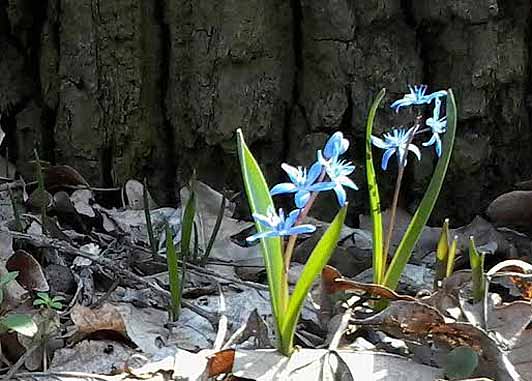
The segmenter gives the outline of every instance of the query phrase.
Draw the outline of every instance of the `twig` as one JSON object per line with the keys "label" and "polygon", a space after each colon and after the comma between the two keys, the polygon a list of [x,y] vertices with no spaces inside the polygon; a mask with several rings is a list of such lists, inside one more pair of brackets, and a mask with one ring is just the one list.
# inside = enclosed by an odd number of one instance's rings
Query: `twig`
{"label": "twig", "polygon": [[91,373],[77,372],[53,372],[20,372],[15,374],[16,377],[62,377],[85,378],[90,378],[105,381],[118,381],[127,378],[128,374],[124,373],[118,375],[110,376]]}
{"label": "twig", "polygon": [[220,351],[223,345],[228,329],[228,320],[226,314],[226,306],[225,299],[222,290],[219,284],[218,287],[220,295],[220,299],[219,310],[220,316],[217,335],[213,347],[213,351]]}
{"label": "twig", "polygon": [[[109,268],[127,278],[131,279],[148,287],[167,300],[170,300],[171,296],[169,291],[165,290],[156,284],[149,281],[131,272],[116,265],[113,261],[106,258],[100,257],[74,247],[67,243],[49,238],[44,236],[37,236],[11,231],[9,231],[12,237],[28,241],[37,246],[42,247],[52,247],[66,254],[84,257],[89,259],[96,263]],[[213,327],[217,327],[218,317],[187,301],[182,301],[184,306],[209,321]]]}
{"label": "twig", "polygon": [[39,342],[33,344],[18,360],[12,367],[7,374],[2,377],[3,378],[1,379],[6,381],[11,379],[19,369],[19,368],[23,366],[27,358],[36,350],[43,344],[39,340]]}

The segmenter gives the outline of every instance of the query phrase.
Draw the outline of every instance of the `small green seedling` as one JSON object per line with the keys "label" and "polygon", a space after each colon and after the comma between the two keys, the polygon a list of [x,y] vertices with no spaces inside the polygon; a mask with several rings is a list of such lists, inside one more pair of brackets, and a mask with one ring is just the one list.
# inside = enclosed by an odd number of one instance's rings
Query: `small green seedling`
{"label": "small green seedling", "polygon": [[[31,337],[35,335],[38,330],[37,326],[33,320],[29,315],[13,313],[8,313],[6,314],[0,315],[0,334],[11,330],[21,334],[22,335]],[[4,300],[4,295],[5,287],[10,283],[15,280],[18,275],[18,272],[8,272],[8,273],[0,277],[0,307]],[[1,307],[0,311],[2,311]]]}
{"label": "small green seedling", "polygon": [[474,241],[474,237],[472,235],[470,238],[469,252],[469,256],[472,273],[473,291],[473,298],[475,302],[479,302],[483,300],[485,288],[484,269],[484,254],[477,251]]}
{"label": "small green seedling", "polygon": [[62,296],[58,296],[50,297],[49,293],[41,292],[37,292],[37,299],[32,304],[37,307],[37,306],[49,309],[50,310],[54,310],[59,311],[64,307],[62,302],[66,299]]}
{"label": "small green seedling", "polygon": [[436,273],[434,281],[434,288],[439,287],[440,283],[446,275],[448,259],[450,249],[449,242],[449,219],[446,219],[442,227],[440,237],[437,245],[436,256]]}

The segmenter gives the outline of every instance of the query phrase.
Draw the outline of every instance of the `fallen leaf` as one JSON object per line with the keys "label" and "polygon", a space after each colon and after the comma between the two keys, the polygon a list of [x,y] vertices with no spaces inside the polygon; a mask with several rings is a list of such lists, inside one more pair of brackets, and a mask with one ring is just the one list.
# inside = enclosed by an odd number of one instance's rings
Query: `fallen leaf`
{"label": "fallen leaf", "polygon": [[7,260],[6,265],[7,270],[12,271],[18,271],[19,275],[16,280],[28,290],[33,291],[47,292],[50,288],[40,264],[33,256],[24,250],[19,249]]}

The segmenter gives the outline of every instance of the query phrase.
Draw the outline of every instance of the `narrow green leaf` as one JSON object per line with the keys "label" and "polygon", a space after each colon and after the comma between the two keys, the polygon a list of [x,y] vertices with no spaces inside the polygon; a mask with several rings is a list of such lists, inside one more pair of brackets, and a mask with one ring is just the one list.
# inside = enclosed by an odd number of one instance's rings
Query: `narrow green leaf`
{"label": "narrow green leaf", "polygon": [[0,324],[11,330],[15,331],[25,336],[34,336],[38,330],[37,326],[29,315],[19,314],[9,314],[0,320]]}
{"label": "narrow green leaf", "polygon": [[366,128],[366,173],[368,188],[370,207],[370,213],[372,221],[373,257],[373,273],[374,283],[381,284],[384,276],[386,261],[383,251],[383,228],[379,194],[375,171],[373,163],[371,138],[375,116],[378,108],[385,95],[385,89],[382,89],[378,94],[371,107],[368,116]]}
{"label": "narrow green leaf", "polygon": [[147,183],[147,179],[145,177],[143,185],[143,200],[146,225],[152,255],[156,256],[158,252],[157,248],[157,244],[155,238],[153,228],[151,217],[149,202]]}
{"label": "narrow green leaf", "polygon": [[473,237],[471,235],[470,239],[469,250],[469,254],[470,264],[472,272],[473,296],[475,302],[479,302],[483,299],[484,295],[485,282],[484,281],[484,255],[478,252],[475,245]]}
{"label": "narrow green leaf", "polygon": [[180,243],[181,257],[187,257],[190,250],[190,244],[192,236],[195,214],[195,208],[196,210],[195,201],[196,196],[192,188],[191,190],[189,198],[188,198],[183,215],[182,226],[181,242]]}
{"label": "narrow green leaf", "polygon": [[458,236],[454,236],[453,240],[450,247],[448,256],[447,261],[446,277],[450,277],[452,274],[454,270],[455,260],[457,249]]}
{"label": "narrow green leaf", "polygon": [[170,310],[171,320],[176,321],[179,316],[181,304],[181,282],[178,264],[178,259],[174,243],[173,242],[173,234],[171,228],[166,224],[166,248],[167,262],[169,274],[169,283],[171,298]]}
{"label": "narrow green leaf", "polygon": [[202,257],[201,262],[201,266],[205,266],[209,257],[210,253],[215,242],[223,220],[227,200],[225,196],[226,195],[222,195],[222,199],[219,211],[207,246],[205,252]]}
{"label": "narrow green leaf", "polygon": [[437,245],[436,256],[436,274],[434,280],[434,287],[437,288],[440,282],[445,276],[447,268],[447,263],[449,251],[449,219],[445,219],[444,223],[442,227],[440,237]]}
{"label": "narrow green leaf", "polygon": [[[283,282],[284,265],[281,244],[281,240],[278,236],[261,240],[260,244],[267,273],[273,313],[276,321],[278,334],[280,334],[288,298],[288,292],[286,281]],[[238,128],[237,133],[237,145],[243,180],[251,212],[266,215],[269,209],[274,207],[267,183],[257,162],[250,151],[245,142],[242,131]],[[255,224],[257,231],[261,232],[265,230],[259,223]]]}
{"label": "narrow green leaf", "polygon": [[446,105],[447,119],[447,131],[442,139],[443,151],[424,196],[405,233],[398,247],[384,278],[384,285],[395,290],[403,270],[410,258],[413,249],[417,241],[431,214],[440,192],[450,160],[455,138],[457,119],[457,114],[455,101],[453,93],[450,88],[448,92]]}
{"label": "narrow green leaf", "polygon": [[304,301],[308,294],[313,282],[319,275],[327,263],[337,244],[342,229],[346,214],[347,208],[346,204],[337,214],[335,218],[317,244],[313,250],[302,272],[289,301],[284,323],[281,333],[283,346],[282,353],[288,356],[292,350],[294,333]]}

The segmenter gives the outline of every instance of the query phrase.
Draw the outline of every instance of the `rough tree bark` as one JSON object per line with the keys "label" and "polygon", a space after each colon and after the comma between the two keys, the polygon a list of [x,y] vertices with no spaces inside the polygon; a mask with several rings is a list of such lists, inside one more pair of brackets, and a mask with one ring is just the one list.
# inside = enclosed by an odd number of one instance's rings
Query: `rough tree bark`
{"label": "rough tree bark", "polygon": [[[22,174],[29,175],[33,149],[36,145],[47,160],[74,165],[93,185],[118,185],[131,177],[142,178],[147,176],[160,202],[172,202],[193,167],[201,178],[217,187],[225,186],[237,189],[240,185],[235,153],[234,130],[241,127],[272,181],[280,180],[279,163],[285,160],[304,165],[314,159],[313,152],[333,130],[341,129],[353,142],[349,155],[358,167],[354,180],[363,187],[363,132],[369,101],[382,86],[388,89],[387,101],[404,93],[407,83],[426,83],[435,88],[454,87],[457,96],[460,115],[457,143],[446,185],[435,215],[436,220],[447,215],[462,223],[481,211],[493,197],[532,175],[531,83],[530,40],[532,13],[529,0],[363,0],[108,0],[0,0],[0,122],[8,134],[9,151]],[[404,205],[414,205],[422,194],[435,162],[430,152],[408,172],[408,195]],[[385,108],[377,117],[380,130],[406,123],[413,116],[403,111],[398,118]],[[351,197],[353,212],[364,212],[367,207],[364,189]],[[389,193],[393,182],[391,174],[382,174],[384,193]]]}

